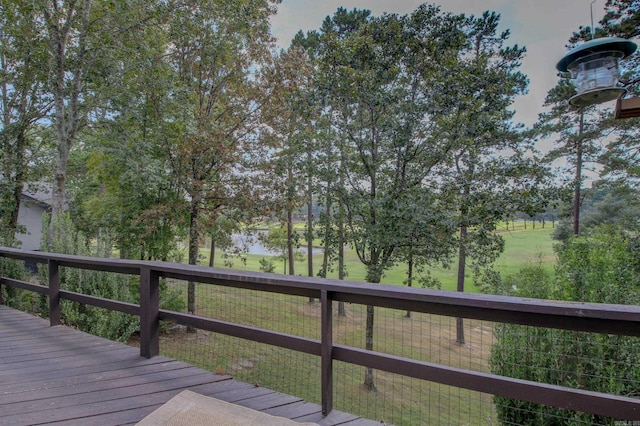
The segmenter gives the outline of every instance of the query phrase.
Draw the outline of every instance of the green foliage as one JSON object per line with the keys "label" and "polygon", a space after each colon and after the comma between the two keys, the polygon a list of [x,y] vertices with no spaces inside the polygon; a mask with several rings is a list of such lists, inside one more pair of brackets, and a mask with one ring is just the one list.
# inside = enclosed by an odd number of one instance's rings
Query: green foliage
{"label": "green foliage", "polygon": [[[105,272],[62,267],[60,271],[60,285],[61,289],[113,300],[139,304],[139,278],[135,276],[121,275]],[[61,318],[64,323],[89,333],[114,340],[125,341],[139,330],[139,319],[135,316],[68,301],[61,301]],[[75,229],[69,213],[58,217],[54,226],[55,232],[53,241],[49,241],[49,245],[58,253],[88,256],[97,256],[96,249],[83,234]],[[165,282],[161,282],[161,307],[173,310],[182,310],[184,304],[178,289],[168,288]],[[41,268],[40,275],[42,283],[46,285],[48,281],[45,268]],[[47,315],[47,304],[42,305],[40,312]]]}
{"label": "green foliage", "polygon": [[[40,297],[35,293],[2,285],[2,298],[6,305],[17,309],[29,312],[38,312],[40,304]],[[27,275],[22,261],[10,259],[2,257],[0,260],[0,277],[5,277],[23,281]]]}
{"label": "green foliage", "polygon": [[[637,367],[637,355],[640,350],[640,339],[614,335],[553,330],[545,328],[503,324],[495,326],[497,341],[493,348],[490,361],[492,373],[523,379],[619,395],[637,395],[640,390],[640,371]],[[539,264],[524,267],[517,276],[510,279],[508,291],[520,297],[615,304],[640,304],[640,281],[637,237],[631,237],[613,227],[603,227],[590,236],[570,239],[558,252],[558,260],[555,275],[548,274]],[[493,399],[500,419],[504,424],[546,425],[551,424],[611,424],[613,419],[553,408],[497,396]]]}
{"label": "green foliage", "polygon": [[441,280],[431,275],[430,271],[425,271],[422,275],[418,277],[418,282],[421,286],[423,288],[438,289],[442,289],[442,284]]}
{"label": "green foliage", "polygon": [[463,28],[468,44],[452,68],[458,78],[447,88],[449,96],[447,107],[438,118],[440,135],[451,147],[438,176],[446,197],[441,204],[453,210],[457,227],[460,231],[460,270],[458,288],[464,290],[464,272],[469,262],[476,281],[496,278],[490,268],[505,247],[501,237],[495,233],[497,224],[514,216],[516,211],[536,212],[544,209],[546,201],[539,189],[546,176],[546,170],[539,165],[535,148],[527,132],[512,122],[513,112],[509,108],[515,97],[525,91],[528,83],[526,76],[518,69],[527,49],[516,45],[508,47],[509,31],[498,32],[500,14],[485,11],[481,16],[471,16],[465,19]]}
{"label": "green foliage", "polygon": [[[594,183],[592,188],[584,190],[580,208],[580,232],[589,233],[593,229],[603,225],[615,226],[630,232],[637,232],[640,228],[640,224],[637,219],[640,214],[640,199],[637,189],[628,185],[617,183],[613,184],[605,180],[602,180]],[[563,219],[553,232],[553,238],[562,242],[568,241],[573,236],[572,225],[569,220]]]}
{"label": "green foliage", "polygon": [[[376,17],[365,10],[348,11],[340,7],[332,17],[327,17],[319,31],[308,33],[306,40],[300,34],[294,42],[308,48],[319,69],[316,83],[323,99],[323,111],[331,130],[322,136],[333,147],[323,149],[322,158],[326,160],[321,176],[327,189],[324,199],[336,205],[335,211],[327,211],[322,219],[339,221],[346,225],[344,234],[368,269],[367,280],[379,283],[383,272],[394,264],[396,248],[419,244],[408,240],[419,238],[408,234],[419,232],[423,237],[420,245],[428,239],[427,224],[418,230],[421,217],[413,216],[412,211],[424,212],[423,197],[415,198],[436,164],[448,149],[447,144],[438,143],[431,127],[443,93],[440,84],[448,76],[447,66],[454,61],[464,43],[459,29],[460,17],[443,13],[435,6],[423,5],[411,14],[404,16],[389,14]],[[326,223],[324,239],[340,245],[339,238],[330,235],[331,226]],[[335,249],[328,254],[335,256]]]}
{"label": "green foliage", "polygon": [[[265,234],[262,233],[258,235],[258,238],[263,245],[270,251],[277,253],[276,257],[282,259],[284,262],[284,274],[287,274],[287,269],[289,241],[287,224],[280,224],[282,225],[270,227],[268,232]],[[293,232],[291,236],[293,249],[295,250],[294,255],[294,261],[302,259],[303,255],[297,249],[300,245],[299,240],[300,236],[297,232]]]}
{"label": "green foliage", "polygon": [[261,258],[259,261],[259,265],[260,271],[268,273],[274,273],[275,271],[275,266],[273,262],[268,260],[265,258]]}
{"label": "green foliage", "polygon": [[[640,175],[638,126],[640,122],[637,118],[620,120],[614,120],[610,104],[594,105],[579,109],[573,107],[566,101],[577,92],[569,78],[561,78],[555,87],[549,91],[546,101],[549,111],[542,114],[536,128],[544,138],[553,135],[557,138],[557,144],[546,156],[550,162],[562,157],[567,161],[555,163],[561,165],[555,174],[564,181],[565,186],[574,189],[574,209],[578,210],[583,197],[580,193],[584,178],[581,170],[589,168],[597,171],[598,177],[612,184],[626,188],[631,187],[637,189]],[[637,0],[607,0],[605,7],[605,14],[596,27],[581,26],[570,38],[568,48],[572,48],[594,37],[620,37],[630,39],[640,34],[640,25]],[[621,83],[636,82],[627,86],[626,96],[638,96],[640,87],[637,83],[640,56],[635,54],[620,60]],[[568,229],[560,229],[557,237],[565,241],[571,234]],[[581,217],[574,217],[576,224]]]}
{"label": "green foliage", "polygon": [[48,44],[42,38],[37,27],[38,17],[34,5],[28,2],[4,1],[0,4],[0,54],[1,58],[0,77],[0,144],[0,244],[13,246],[15,233],[23,230],[18,225],[18,210],[24,183],[39,179],[42,172],[49,172],[42,162],[46,157],[42,151],[45,139],[39,132],[38,122],[44,118],[51,107],[50,100],[42,96],[47,75],[47,60],[44,53]]}

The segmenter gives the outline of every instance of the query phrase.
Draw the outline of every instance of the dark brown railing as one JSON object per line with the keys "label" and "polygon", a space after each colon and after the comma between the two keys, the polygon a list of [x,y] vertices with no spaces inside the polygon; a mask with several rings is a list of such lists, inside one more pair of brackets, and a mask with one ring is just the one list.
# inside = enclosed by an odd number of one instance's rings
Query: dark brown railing
{"label": "dark brown railing", "polygon": [[[579,331],[640,337],[640,307],[634,306],[559,302],[440,291],[313,278],[281,276],[272,274],[244,272],[161,262],[147,262],[94,258],[29,251],[0,247],[0,257],[48,264],[49,287],[0,276],[0,284],[48,295],[51,325],[60,324],[60,300],[63,299],[140,316],[140,355],[148,358],[159,354],[159,321],[163,320],[315,355],[321,357],[322,410],[325,415],[331,411],[333,404],[333,361],[340,361],[461,388],[567,409],[628,420],[640,420],[640,400],[631,398],[523,380],[404,358],[344,345],[332,344],[332,302],[346,302],[440,315]],[[161,277],[261,291],[317,298],[321,301],[321,339],[317,340],[193,315],[160,309],[159,281]],[[140,306],[60,289],[59,267],[68,267],[140,276]]]}

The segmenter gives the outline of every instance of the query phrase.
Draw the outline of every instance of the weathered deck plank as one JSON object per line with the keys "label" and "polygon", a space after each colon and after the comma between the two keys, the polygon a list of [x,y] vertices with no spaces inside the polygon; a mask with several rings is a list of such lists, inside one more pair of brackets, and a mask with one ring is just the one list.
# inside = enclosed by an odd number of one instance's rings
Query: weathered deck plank
{"label": "weathered deck plank", "polygon": [[100,425],[135,424],[185,389],[274,415],[301,421],[312,421],[324,425],[374,425],[379,423],[361,419],[351,414],[334,412],[323,419],[319,405],[304,402],[299,398],[237,381],[228,376],[215,374],[166,357],[142,358],[136,348],[97,337],[63,326],[49,327],[48,321],[0,305],[0,425],[25,425],[48,424],[80,425],[93,424]]}

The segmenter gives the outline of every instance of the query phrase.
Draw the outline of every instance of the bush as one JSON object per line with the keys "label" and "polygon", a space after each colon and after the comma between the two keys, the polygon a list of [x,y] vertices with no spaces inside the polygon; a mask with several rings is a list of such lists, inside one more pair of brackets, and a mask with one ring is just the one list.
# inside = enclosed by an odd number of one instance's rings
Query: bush
{"label": "bush", "polygon": [[[39,312],[40,301],[41,297],[35,293],[2,285],[2,299],[5,305],[21,310],[29,312]],[[17,280],[25,280],[27,274],[24,267],[24,262],[4,257],[0,259],[0,276]]]}
{"label": "bush", "polygon": [[263,272],[270,273],[274,273],[275,271],[275,266],[273,262],[265,258],[261,258],[259,262],[260,266],[259,266],[261,271]]}
{"label": "bush", "polygon": [[[493,373],[516,378],[619,395],[640,395],[640,370],[637,363],[637,355],[640,351],[640,339],[631,337],[557,330],[499,323],[495,328],[497,342],[492,349],[490,364]],[[640,276],[638,266],[638,251],[634,240],[619,231],[607,228],[588,237],[571,239],[559,249],[555,276],[546,273],[540,265],[534,265],[523,269],[513,280],[516,295],[523,297],[616,304],[639,304]],[[568,424],[614,424],[614,419],[550,407],[497,396],[494,400],[500,421],[505,424],[541,425]]]}
{"label": "bush", "polygon": [[[63,300],[61,304],[61,318],[64,323],[89,333],[113,340],[126,341],[139,330],[139,320],[136,316]],[[128,276],[107,272],[86,270],[71,268],[60,268],[60,285],[61,289],[124,302],[139,304],[139,278],[135,276]],[[69,217],[65,215],[56,226],[56,236],[49,246],[61,253],[88,256],[97,256],[88,239],[75,229]],[[165,281],[161,281],[161,308],[179,311],[184,308],[184,303],[180,295],[179,289],[168,288]],[[45,268],[39,273],[44,286],[48,283]],[[41,312],[47,316],[46,305]]]}

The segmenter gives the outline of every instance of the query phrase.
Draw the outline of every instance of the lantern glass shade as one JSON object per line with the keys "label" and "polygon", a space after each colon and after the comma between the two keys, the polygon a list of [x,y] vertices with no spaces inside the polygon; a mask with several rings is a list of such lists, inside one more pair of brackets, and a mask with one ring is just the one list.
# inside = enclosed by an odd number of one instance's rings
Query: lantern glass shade
{"label": "lantern glass shade", "polygon": [[619,64],[620,59],[627,57],[636,51],[637,45],[631,41],[615,37],[613,38],[602,38],[589,41],[567,53],[558,63],[555,67],[561,72],[569,72],[577,92],[569,101],[574,106],[583,107],[613,100],[621,96],[626,90],[620,85]]}
{"label": "lantern glass shade", "polygon": [[590,55],[580,59],[569,65],[568,69],[571,74],[574,84],[579,94],[594,90],[614,87],[618,84],[620,75],[618,65],[619,57],[622,56],[620,52],[603,52]]}

